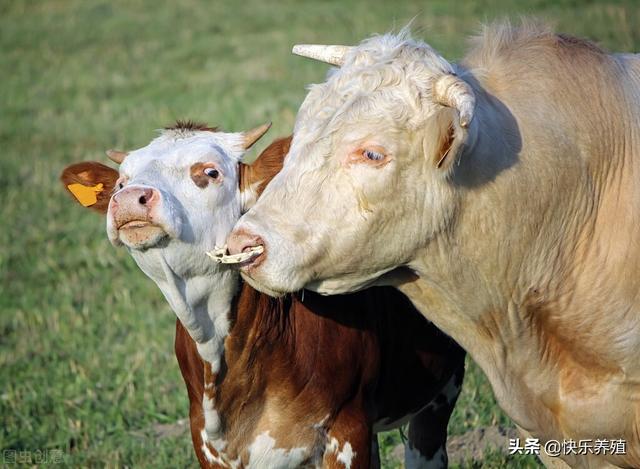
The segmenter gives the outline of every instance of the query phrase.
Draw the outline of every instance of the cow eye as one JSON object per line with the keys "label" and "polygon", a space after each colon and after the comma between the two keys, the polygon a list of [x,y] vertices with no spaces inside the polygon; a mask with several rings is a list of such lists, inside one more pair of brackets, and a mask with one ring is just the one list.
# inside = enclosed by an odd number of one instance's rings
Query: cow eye
{"label": "cow eye", "polygon": [[218,170],[214,168],[208,167],[203,170],[204,174],[205,174],[213,179],[217,179],[219,176],[219,172]]}
{"label": "cow eye", "polygon": [[381,153],[367,149],[363,149],[363,156],[370,160],[375,161],[379,161],[384,159],[385,155]]}

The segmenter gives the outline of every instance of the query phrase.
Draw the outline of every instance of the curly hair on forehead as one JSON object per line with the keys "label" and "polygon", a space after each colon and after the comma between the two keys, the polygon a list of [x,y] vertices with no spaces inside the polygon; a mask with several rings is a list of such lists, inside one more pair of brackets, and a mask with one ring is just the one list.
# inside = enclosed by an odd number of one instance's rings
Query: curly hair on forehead
{"label": "curly hair on forehead", "polygon": [[199,122],[189,119],[184,120],[179,118],[175,123],[164,127],[164,130],[191,131],[205,131],[216,132],[220,130],[219,127],[215,126],[212,127],[205,123]]}

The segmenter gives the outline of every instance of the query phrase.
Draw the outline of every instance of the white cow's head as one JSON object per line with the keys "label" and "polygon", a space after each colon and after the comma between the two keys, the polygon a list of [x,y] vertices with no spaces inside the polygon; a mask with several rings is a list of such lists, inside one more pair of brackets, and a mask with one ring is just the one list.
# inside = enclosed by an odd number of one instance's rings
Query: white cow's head
{"label": "white cow's head", "polygon": [[229,327],[228,313],[238,285],[237,272],[211,261],[205,254],[218,243],[222,245],[241,213],[249,207],[268,179],[279,169],[288,147],[265,152],[251,167],[240,163],[243,153],[265,133],[269,124],[244,133],[224,133],[208,127],[189,123],[181,123],[166,130],[148,145],[131,153],[108,151],[110,158],[120,164],[119,171],[96,162],[85,162],[68,166],[60,176],[67,190],[83,205],[106,215],[107,234],[113,245],[125,245],[140,268],[156,283],[191,336],[198,344],[198,349],[203,358],[218,367],[223,339]]}
{"label": "white cow's head", "polygon": [[222,245],[242,211],[242,199],[239,187],[239,163],[245,151],[269,129],[268,124],[244,133],[226,133],[191,122],[180,122],[175,126],[165,129],[160,136],[144,147],[128,153],[108,151],[110,158],[120,164],[119,171],[95,162],[80,163],[65,169],[62,178],[68,190],[84,205],[106,213],[107,235],[114,246],[125,245],[141,268],[154,279],[164,276],[158,261],[158,251],[176,275],[183,276],[199,271],[199,266],[210,269],[211,263],[202,255],[217,244]]}
{"label": "white cow's head", "polygon": [[445,229],[455,209],[456,200],[449,181],[452,166],[471,137],[475,97],[472,88],[456,74],[454,67],[427,45],[402,35],[375,36],[356,47],[332,46],[299,46],[293,51],[340,66],[331,71],[326,82],[312,87],[299,111],[290,152],[283,169],[269,185],[259,201],[238,223],[228,242],[232,255],[259,244],[264,246],[264,252],[242,266],[243,274],[254,287],[272,294],[296,290],[306,285],[323,293],[336,293],[363,288],[389,270],[409,262],[419,250]]}

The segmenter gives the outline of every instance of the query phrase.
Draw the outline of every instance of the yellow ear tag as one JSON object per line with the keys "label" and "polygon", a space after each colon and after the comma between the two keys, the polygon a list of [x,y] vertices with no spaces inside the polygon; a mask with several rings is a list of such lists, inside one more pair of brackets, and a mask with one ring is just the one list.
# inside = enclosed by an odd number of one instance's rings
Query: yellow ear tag
{"label": "yellow ear tag", "polygon": [[77,183],[73,183],[66,186],[75,197],[84,207],[88,207],[97,203],[97,194],[103,191],[103,184],[99,183],[94,186],[87,186]]}

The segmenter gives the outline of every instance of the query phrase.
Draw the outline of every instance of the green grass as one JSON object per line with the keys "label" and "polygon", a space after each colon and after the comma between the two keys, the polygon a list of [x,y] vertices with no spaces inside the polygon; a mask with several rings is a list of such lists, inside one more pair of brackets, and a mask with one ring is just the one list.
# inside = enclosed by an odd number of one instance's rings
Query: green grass
{"label": "green grass", "polygon": [[[531,13],[550,19],[560,30],[597,39],[608,48],[627,51],[640,49],[640,13],[633,1],[529,0],[463,1],[437,0],[382,2],[343,0],[266,2],[262,0],[157,2],[153,1],[7,0],[0,2],[0,297],[0,449],[32,451],[60,449],[66,466],[192,467],[196,464],[188,437],[157,439],[149,429],[155,424],[173,422],[187,415],[187,399],[172,351],[174,317],[154,285],[137,268],[124,251],[112,248],[105,238],[104,220],[73,205],[56,179],[65,164],[86,159],[104,160],[103,150],[114,147],[128,149],[145,145],[154,135],[153,130],[178,118],[191,117],[238,131],[272,119],[271,138],[289,133],[307,83],[321,81],[328,67],[288,54],[294,42],[353,43],[373,33],[401,27],[414,17],[414,29],[450,59],[462,56],[466,36],[478,29],[479,21]],[[450,429],[453,435],[481,425],[510,423],[496,407],[488,383],[472,363]],[[470,463],[464,467],[536,467],[533,458],[510,459],[492,453],[481,463]],[[384,434],[383,454],[387,454],[398,435]]]}

